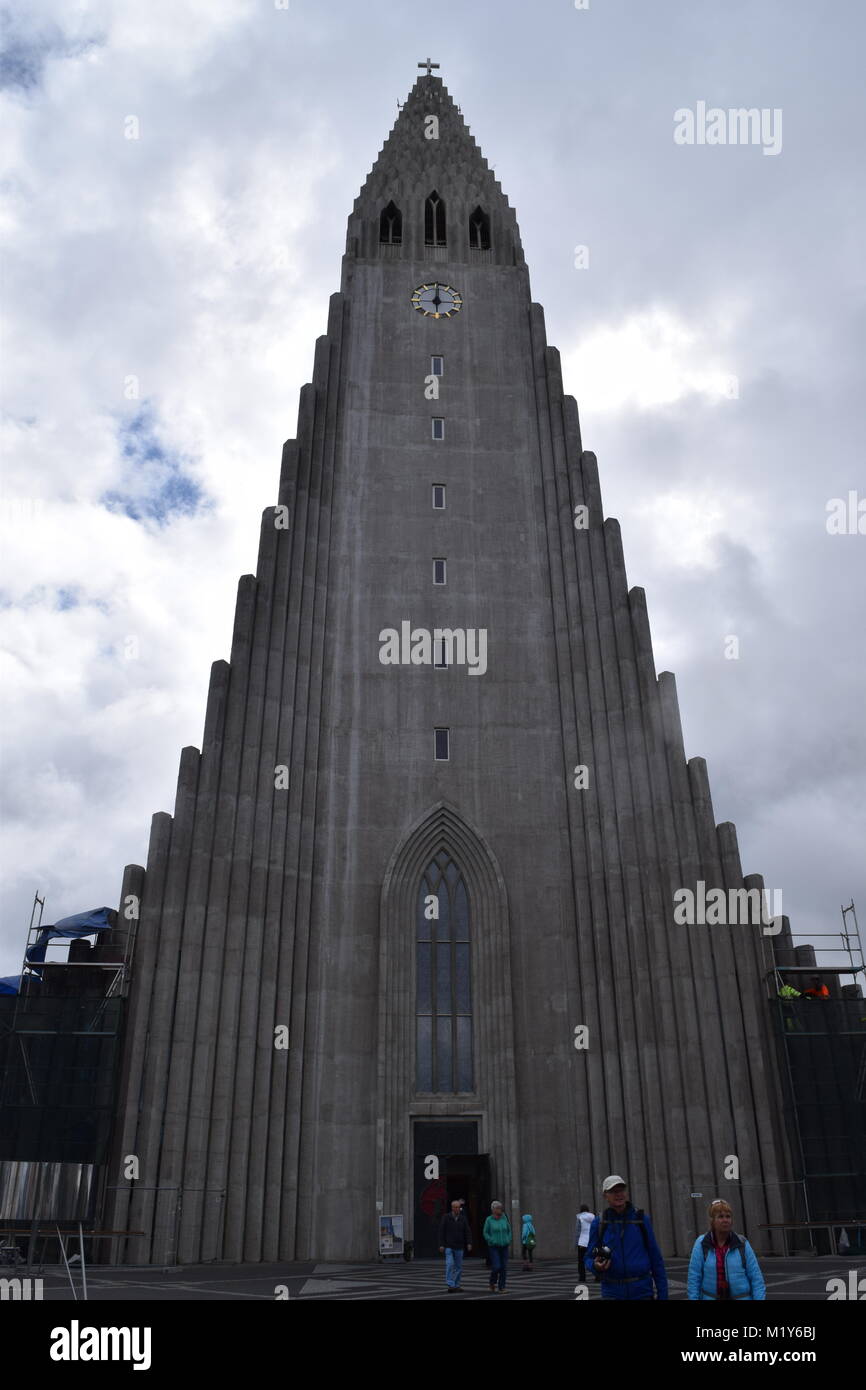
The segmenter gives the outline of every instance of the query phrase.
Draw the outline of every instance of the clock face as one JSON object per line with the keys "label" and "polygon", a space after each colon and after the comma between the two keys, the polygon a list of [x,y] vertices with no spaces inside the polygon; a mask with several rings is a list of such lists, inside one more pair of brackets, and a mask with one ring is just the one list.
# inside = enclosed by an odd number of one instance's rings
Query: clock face
{"label": "clock face", "polygon": [[415,290],[411,299],[412,306],[426,316],[431,316],[435,318],[450,317],[460,311],[463,303],[460,293],[451,286],[435,283],[421,285]]}

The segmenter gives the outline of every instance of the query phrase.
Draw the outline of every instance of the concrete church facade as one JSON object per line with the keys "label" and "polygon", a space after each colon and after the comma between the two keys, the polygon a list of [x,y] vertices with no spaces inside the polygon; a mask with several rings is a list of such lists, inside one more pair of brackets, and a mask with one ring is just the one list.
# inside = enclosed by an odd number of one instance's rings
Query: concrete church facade
{"label": "concrete church facade", "polygon": [[[140,900],[111,1172],[136,1154],[141,1177],[109,1194],[107,1225],[137,1231],[117,1252],[124,1262],[371,1258],[379,1213],[401,1213],[423,1254],[435,1211],[457,1182],[535,1216],[544,1255],[570,1255],[577,1203],[598,1203],[601,1178],[623,1172],[668,1252],[686,1253],[695,1234],[694,1188],[728,1197],[760,1249],[759,1223],[780,1219],[788,1163],[762,979],[767,942],[760,926],[682,926],[674,920],[674,893],[683,887],[745,888],[733,825],[715,826],[704,762],[685,758],[673,676],[655,672],[643,590],[628,589],[617,521],[604,519],[595,458],[582,448],[578,416],[531,294],[515,216],[440,79],[428,72],[417,80],[352,210],[341,279],[300,405],[297,438],[285,444],[277,501],[263,510],[257,573],[240,579],[230,661],[213,664],[202,748],[182,750],[175,814],[154,816],[147,867],[128,866],[121,893]],[[452,1182],[436,1187],[434,1155]]]}

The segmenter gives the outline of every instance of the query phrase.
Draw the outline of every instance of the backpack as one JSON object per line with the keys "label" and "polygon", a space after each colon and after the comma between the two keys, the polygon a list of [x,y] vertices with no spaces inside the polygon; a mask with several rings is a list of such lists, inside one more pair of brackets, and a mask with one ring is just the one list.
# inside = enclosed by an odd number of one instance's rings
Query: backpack
{"label": "backpack", "polygon": [[[641,1232],[648,1260],[652,1264],[648,1235],[644,1223],[644,1209],[635,1209],[634,1224],[637,1224]],[[611,1223],[605,1218],[601,1218],[597,1240],[597,1246],[605,1245],[605,1237],[607,1228]],[[595,1273],[596,1282],[600,1282],[605,1276],[600,1273]]]}
{"label": "backpack", "polygon": [[[644,1223],[644,1209],[637,1209],[635,1212],[635,1223],[640,1229],[648,1258],[651,1258],[649,1244],[648,1235]],[[606,1230],[610,1223],[605,1218],[600,1225],[597,1241],[598,1245],[604,1245]]]}

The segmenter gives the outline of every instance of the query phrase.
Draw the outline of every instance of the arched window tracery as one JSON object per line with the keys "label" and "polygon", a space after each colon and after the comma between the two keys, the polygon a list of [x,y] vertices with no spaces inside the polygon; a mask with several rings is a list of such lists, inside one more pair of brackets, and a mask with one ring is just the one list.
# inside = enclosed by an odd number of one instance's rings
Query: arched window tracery
{"label": "arched window tracery", "polygon": [[469,241],[470,249],[489,249],[491,245],[490,228],[490,216],[479,206],[471,213],[469,221]]}
{"label": "arched window tracery", "polygon": [[402,214],[392,199],[382,211],[380,218],[380,225],[379,240],[381,244],[402,244]]}
{"label": "arched window tracery", "polygon": [[434,189],[425,201],[425,244],[431,246],[446,246],[446,216],[445,203]]}
{"label": "arched window tracery", "polygon": [[469,898],[460,867],[446,850],[439,850],[421,876],[416,907],[416,1090],[423,1093],[455,1094],[474,1090],[472,1050],[472,1007]]}

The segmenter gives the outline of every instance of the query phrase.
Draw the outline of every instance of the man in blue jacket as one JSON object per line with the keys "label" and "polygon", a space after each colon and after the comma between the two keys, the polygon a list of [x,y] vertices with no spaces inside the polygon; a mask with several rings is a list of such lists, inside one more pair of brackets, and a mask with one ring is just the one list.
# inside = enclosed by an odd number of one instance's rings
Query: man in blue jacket
{"label": "man in blue jacket", "polygon": [[[649,1217],[644,1211],[635,1209],[629,1201],[625,1180],[617,1174],[605,1178],[602,1189],[608,1206],[593,1222],[589,1237],[586,1272],[600,1277],[602,1297],[607,1299],[648,1301],[656,1297],[660,1300],[668,1300],[667,1278],[662,1256],[654,1235]],[[602,1258],[599,1247],[607,1247],[611,1254]]]}

